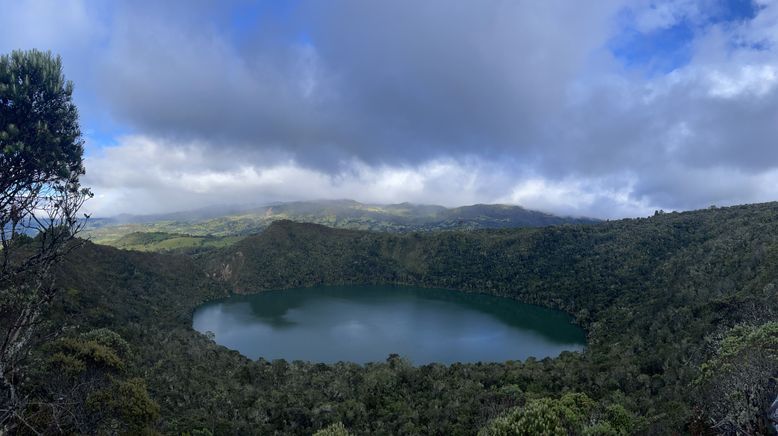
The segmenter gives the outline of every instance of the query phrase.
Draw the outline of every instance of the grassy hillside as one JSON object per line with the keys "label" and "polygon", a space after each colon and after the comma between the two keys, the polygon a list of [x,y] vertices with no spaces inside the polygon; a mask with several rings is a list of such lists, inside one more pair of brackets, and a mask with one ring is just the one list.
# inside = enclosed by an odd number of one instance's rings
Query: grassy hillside
{"label": "grassy hillside", "polygon": [[[778,393],[778,351],[772,334],[778,314],[778,204],[772,203],[675,214],[597,224],[460,232],[393,234],[336,229],[287,221],[273,224],[266,232],[192,260],[185,256],[130,252],[89,244],[77,252],[63,269],[62,283],[68,291],[51,317],[57,326],[70,325],[80,330],[107,326],[127,338],[134,350],[130,372],[146,380],[152,397],[162,409],[158,429],[171,434],[205,428],[218,434],[307,434],[339,421],[355,434],[471,434],[514,406],[520,408],[500,419],[527,419],[527,412],[573,406],[581,420],[561,423],[592,434],[647,433],[657,434],[729,432],[733,423],[752,432],[768,432],[764,410]],[[488,364],[411,366],[397,357],[372,365],[251,361],[190,330],[191,312],[201,301],[231,292],[248,292],[308,285],[343,283],[401,283],[490,293],[566,310],[587,330],[589,345],[584,353],[563,353],[559,358]]]}
{"label": "grassy hillside", "polygon": [[[287,203],[244,210],[226,210],[220,217],[216,211],[184,213],[146,217],[126,217],[93,220],[85,234],[95,242],[123,248],[145,251],[161,251],[171,249],[194,249],[234,242],[234,237],[259,233],[274,221],[283,220],[314,223],[340,228],[389,232],[426,231],[438,230],[523,227],[532,227],[570,223],[591,223],[597,220],[581,218],[560,217],[509,205],[475,205],[449,209],[440,206],[418,205],[407,203],[391,205],[369,205],[347,200],[300,202]],[[201,237],[232,237],[228,239],[203,241]],[[139,237],[137,233],[150,233],[155,235],[146,239]],[[161,245],[160,239],[177,239]]]}
{"label": "grassy hillside", "polygon": [[181,252],[192,253],[212,248],[219,248],[228,246],[243,238],[240,236],[194,236],[182,234],[174,234],[162,232],[133,232],[120,237],[108,244],[117,248],[140,251],[163,252],[177,251]]}

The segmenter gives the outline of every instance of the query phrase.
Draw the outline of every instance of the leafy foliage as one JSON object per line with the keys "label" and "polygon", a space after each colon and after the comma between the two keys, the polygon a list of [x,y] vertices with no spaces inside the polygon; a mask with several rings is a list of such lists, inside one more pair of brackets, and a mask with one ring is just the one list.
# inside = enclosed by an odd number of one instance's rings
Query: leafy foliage
{"label": "leafy foliage", "polygon": [[114,382],[109,388],[92,393],[87,400],[87,404],[105,416],[111,417],[107,427],[114,429],[122,428],[122,433],[130,435],[149,434],[154,434],[152,427],[159,418],[159,406],[150,397],[146,389],[146,382],[140,378],[132,378],[132,379]]}
{"label": "leafy foliage", "polygon": [[15,51],[0,58],[0,150],[0,165],[4,170],[3,182],[10,183],[32,178],[38,181],[49,181],[66,180],[73,174],[84,174],[82,162],[83,148],[79,126],[77,109],[72,100],[73,83],[63,79],[61,59],[48,53],[33,51]]}
{"label": "leafy foliage", "polygon": [[635,419],[621,405],[610,405],[602,409],[585,394],[577,393],[567,393],[559,399],[543,398],[529,401],[525,406],[511,409],[491,422],[479,432],[479,436],[561,435],[627,435],[633,433],[637,429]]}

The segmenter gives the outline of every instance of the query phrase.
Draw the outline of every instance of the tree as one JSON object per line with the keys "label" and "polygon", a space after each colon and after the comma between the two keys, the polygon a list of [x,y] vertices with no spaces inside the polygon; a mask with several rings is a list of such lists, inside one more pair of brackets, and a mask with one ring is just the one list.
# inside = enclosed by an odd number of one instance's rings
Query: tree
{"label": "tree", "polygon": [[77,109],[72,100],[73,83],[64,79],[61,59],[48,52],[32,51],[14,51],[9,55],[0,56],[0,186],[0,322],[0,431],[15,428],[26,399],[20,392],[24,359],[31,347],[41,322],[41,315],[57,292],[52,280],[52,268],[75,244],[75,236],[85,223],[77,214],[86,199],[91,197],[90,190],[81,187],[79,177],[84,174],[83,157],[83,142],[79,126]]}
{"label": "tree", "polygon": [[700,389],[701,406],[709,425],[720,432],[735,434],[758,434],[767,433],[769,428],[778,424],[772,421],[772,406],[778,399],[778,322],[769,322],[758,326],[740,325],[731,328],[720,342],[714,356],[701,366],[701,375],[697,382]]}

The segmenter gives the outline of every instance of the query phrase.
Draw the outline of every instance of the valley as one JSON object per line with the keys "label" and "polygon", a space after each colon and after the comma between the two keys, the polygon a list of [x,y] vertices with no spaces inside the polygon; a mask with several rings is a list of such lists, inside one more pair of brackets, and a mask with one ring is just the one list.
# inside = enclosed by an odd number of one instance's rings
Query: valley
{"label": "valley", "polygon": [[[716,362],[734,357],[731,364],[746,370],[754,339],[764,351],[775,350],[774,336],[764,334],[774,328],[778,305],[774,290],[778,271],[778,203],[768,203],[623,220],[597,224],[537,228],[397,234],[335,229],[313,224],[284,221],[273,223],[266,231],[228,246],[194,256],[124,251],[87,243],[63,266],[62,285],[69,290],[52,316],[69,316],[82,329],[107,326],[122,335],[136,351],[129,364],[133,373],[144,374],[152,397],[160,404],[164,432],[174,433],[202,427],[215,432],[306,433],[339,421],[355,433],[465,433],[484,426],[504,409],[576,391],[595,401],[597,407],[580,412],[597,416],[599,408],[620,408],[628,432],[664,433],[706,425],[698,413],[723,413],[714,387],[732,375]],[[226,296],[305,286],[346,284],[397,284],[489,293],[568,312],[586,330],[588,345],[584,351],[519,362],[415,366],[400,357],[366,365],[275,360],[250,360],[191,330],[192,314],[199,303]],[[732,402],[726,410],[753,415],[755,426],[772,387],[769,377],[748,388],[765,394],[751,412]],[[721,338],[748,346],[719,355]],[[748,340],[737,328],[765,332]]]}

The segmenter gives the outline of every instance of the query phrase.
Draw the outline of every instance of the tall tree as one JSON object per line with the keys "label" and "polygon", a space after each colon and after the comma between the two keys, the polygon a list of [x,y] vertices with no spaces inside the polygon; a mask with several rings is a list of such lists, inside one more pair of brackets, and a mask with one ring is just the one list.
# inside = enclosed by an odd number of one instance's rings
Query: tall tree
{"label": "tall tree", "polygon": [[0,433],[19,425],[20,411],[25,406],[25,397],[21,391],[23,360],[29,351],[41,321],[41,315],[57,292],[52,279],[52,267],[75,243],[74,237],[84,224],[77,214],[84,201],[92,196],[88,189],[81,187],[79,177],[84,174],[83,157],[83,142],[79,126],[77,109],[72,100],[73,84],[63,76],[61,58],[48,52],[32,51],[14,51],[9,55],[0,56],[0,175],[0,312]]}

